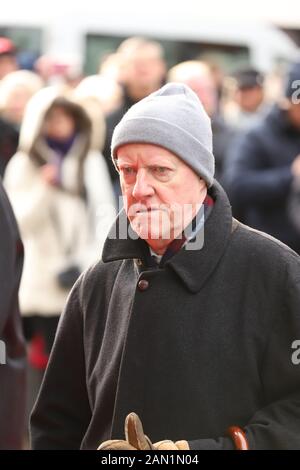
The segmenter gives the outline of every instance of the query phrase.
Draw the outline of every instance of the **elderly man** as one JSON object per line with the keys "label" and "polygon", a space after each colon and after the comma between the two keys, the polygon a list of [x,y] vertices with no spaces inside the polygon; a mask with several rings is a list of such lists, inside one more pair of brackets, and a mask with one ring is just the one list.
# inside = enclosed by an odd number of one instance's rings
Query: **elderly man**
{"label": "elderly man", "polygon": [[[214,179],[214,162],[210,121],[196,95],[186,85],[170,83],[135,105],[125,115],[114,131],[112,142],[112,155],[120,176],[124,207],[107,239],[102,260],[92,267],[76,282],[60,322],[54,347],[39,398],[32,416],[32,440],[34,449],[95,449],[101,444],[100,449],[273,449],[300,448],[300,375],[294,347],[300,337],[300,259],[294,252],[274,239],[246,227],[232,219],[230,204],[222,188]],[[122,438],[125,419],[126,439]]]}

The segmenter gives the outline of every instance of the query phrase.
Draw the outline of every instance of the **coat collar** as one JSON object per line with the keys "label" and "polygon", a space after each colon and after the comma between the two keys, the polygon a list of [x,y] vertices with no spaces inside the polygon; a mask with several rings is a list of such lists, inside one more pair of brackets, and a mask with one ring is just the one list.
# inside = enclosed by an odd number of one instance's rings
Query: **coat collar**
{"label": "coat collar", "polygon": [[[213,272],[224,252],[228,243],[232,229],[232,216],[230,204],[225,192],[219,183],[215,180],[214,184],[209,191],[215,202],[213,210],[205,224],[204,233],[204,243],[202,249],[192,250],[187,250],[189,244],[174,255],[171,259],[166,262],[165,267],[172,269],[191,292],[195,293],[199,291],[204,283]],[[142,240],[138,238],[135,240],[128,238],[127,240],[122,233],[121,227],[126,232],[128,225],[128,221],[125,213],[123,209],[120,213],[109,234],[104,246],[102,258],[105,263],[111,261],[127,259],[138,259],[145,260],[145,254],[147,249],[147,244]]]}

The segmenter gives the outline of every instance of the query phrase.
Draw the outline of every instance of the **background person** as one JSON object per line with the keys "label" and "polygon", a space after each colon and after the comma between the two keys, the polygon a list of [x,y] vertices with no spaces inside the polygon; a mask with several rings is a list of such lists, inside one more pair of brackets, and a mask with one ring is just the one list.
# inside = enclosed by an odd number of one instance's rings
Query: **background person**
{"label": "background person", "polygon": [[1,391],[0,408],[0,449],[4,450],[15,449],[22,449],[22,443],[25,415],[25,389],[26,367],[26,356],[25,343],[22,330],[18,299],[18,292],[23,266],[23,247],[13,212],[0,178],[0,243],[1,247],[0,254],[0,339],[5,345],[5,363],[0,365],[0,387]]}

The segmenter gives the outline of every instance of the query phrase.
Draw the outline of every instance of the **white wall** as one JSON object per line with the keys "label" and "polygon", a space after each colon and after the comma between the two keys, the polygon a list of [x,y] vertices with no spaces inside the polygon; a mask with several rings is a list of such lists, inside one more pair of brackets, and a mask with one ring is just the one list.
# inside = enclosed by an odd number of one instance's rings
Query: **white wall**
{"label": "white wall", "polygon": [[[299,0],[286,0],[282,2],[264,2],[260,0],[251,0],[251,2],[245,3],[238,0],[208,0],[154,0],[145,3],[141,0],[54,0],[41,2],[40,0],[11,0],[1,7],[1,22],[19,15],[25,21],[47,21],[52,17],[72,11],[83,20],[88,18],[96,24],[103,26],[106,20],[122,27],[123,20],[129,21],[129,16],[132,20],[132,25],[136,25],[136,19],[143,20],[146,14],[160,24],[160,19],[165,20],[172,15],[175,20],[181,23],[189,16],[190,21],[197,21],[211,19],[234,20],[239,21],[243,20],[252,21],[266,21],[300,28]],[[192,17],[188,15],[192,10]]]}
{"label": "white wall", "polygon": [[88,32],[117,35],[142,34],[174,39],[202,40],[244,45],[250,45],[254,64],[264,69],[268,68],[272,57],[278,54],[290,56],[296,48],[286,35],[270,26],[272,21],[286,25],[300,26],[300,14],[297,0],[286,0],[281,3],[252,0],[250,4],[235,0],[209,0],[153,0],[146,2],[139,0],[54,0],[47,1],[33,0],[9,0],[1,10],[0,25],[16,24],[40,27],[45,31],[43,50],[65,60],[80,61],[84,53],[84,34]]}

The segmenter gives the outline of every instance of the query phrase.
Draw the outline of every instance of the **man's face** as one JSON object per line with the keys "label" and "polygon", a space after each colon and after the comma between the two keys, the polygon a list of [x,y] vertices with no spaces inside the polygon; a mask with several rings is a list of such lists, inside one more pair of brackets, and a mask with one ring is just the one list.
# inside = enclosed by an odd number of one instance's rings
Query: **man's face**
{"label": "man's face", "polygon": [[264,98],[264,92],[262,87],[256,86],[255,87],[240,89],[237,90],[235,95],[236,101],[242,110],[248,112],[255,112],[262,103]]}
{"label": "man's face", "polygon": [[216,111],[217,103],[217,97],[216,90],[212,82],[211,78],[204,76],[196,76],[186,79],[184,83],[190,87],[196,94],[199,98],[202,103],[204,108],[209,116],[213,116]]}
{"label": "man's face", "polygon": [[7,98],[5,109],[3,113],[9,121],[17,124],[21,124],[23,117],[25,108],[28,102],[32,95],[32,94],[28,87],[19,85],[14,88],[9,94]]}
{"label": "man's face", "polygon": [[120,175],[120,181],[124,203],[124,207],[133,230],[153,248],[158,254],[162,254],[170,242],[179,235],[194,217],[199,210],[207,194],[206,183],[195,172],[173,153],[159,146],[148,144],[128,144],[120,147],[117,152],[117,163]]}
{"label": "man's face", "polygon": [[0,56],[0,80],[6,76],[8,74],[17,70],[18,68],[16,59],[14,56],[5,54]]}
{"label": "man's face", "polygon": [[151,88],[155,89],[161,85],[166,70],[163,59],[160,56],[155,46],[148,45],[131,54],[124,63],[121,80],[129,87],[146,88]]}

